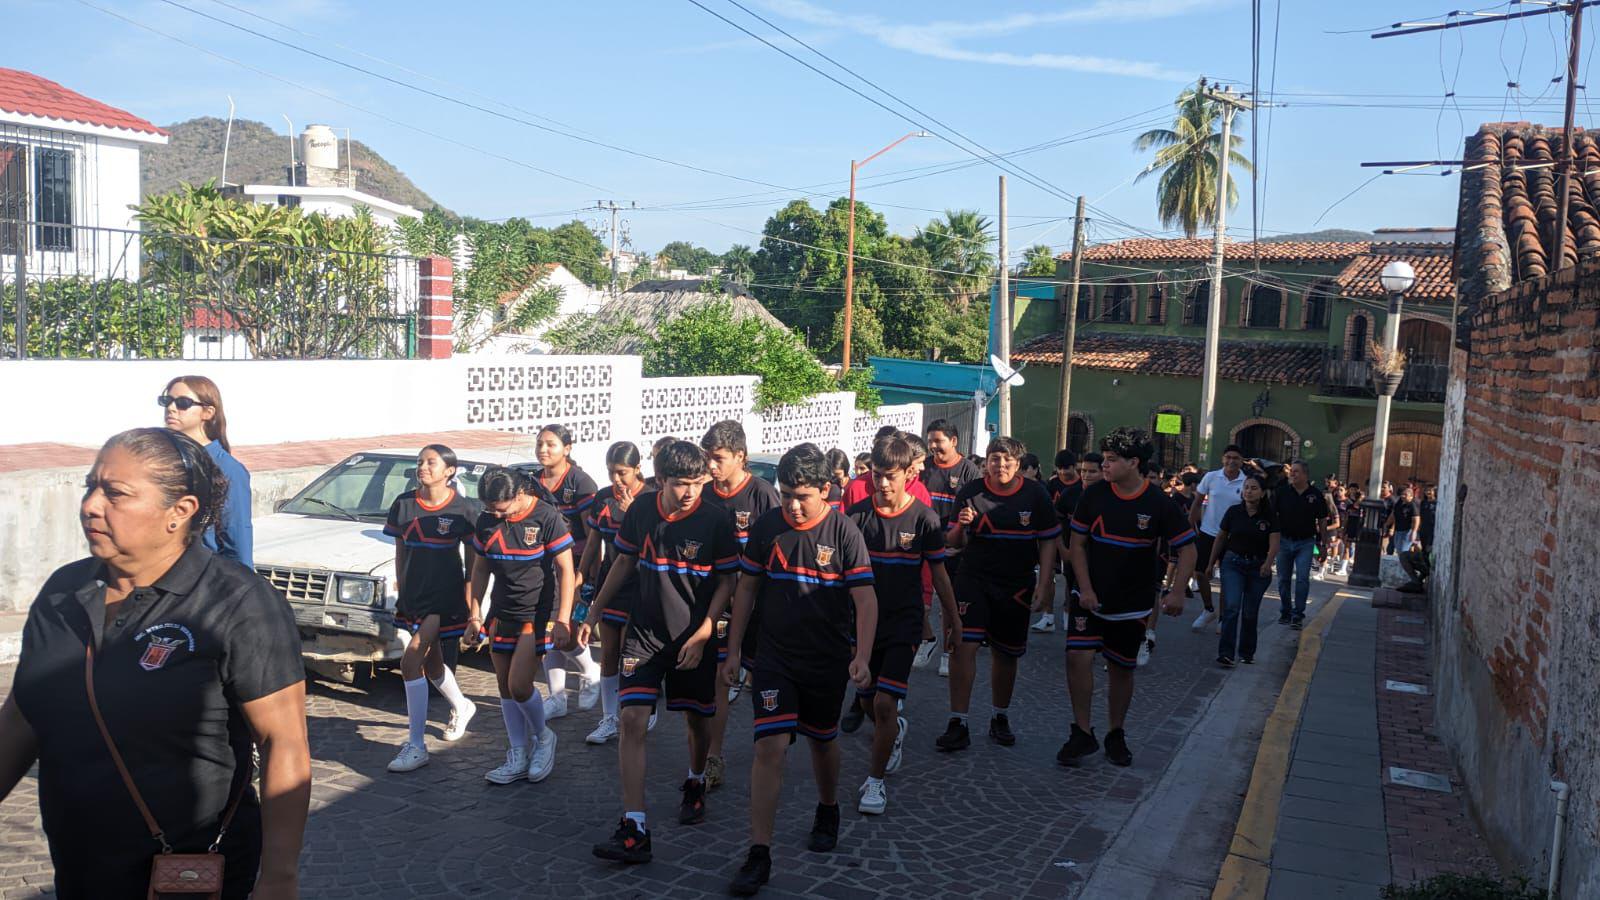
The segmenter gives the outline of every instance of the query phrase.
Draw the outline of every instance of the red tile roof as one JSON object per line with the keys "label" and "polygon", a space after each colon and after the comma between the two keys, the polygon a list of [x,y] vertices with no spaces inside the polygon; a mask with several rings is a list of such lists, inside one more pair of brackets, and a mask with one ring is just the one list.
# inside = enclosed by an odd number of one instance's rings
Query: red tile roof
{"label": "red tile roof", "polygon": [[[1202,374],[1204,350],[1203,341],[1177,337],[1096,332],[1076,335],[1073,367],[1151,375],[1198,378]],[[1241,382],[1311,385],[1321,382],[1324,348],[1319,344],[1255,341],[1222,341],[1219,348],[1219,376],[1224,379]],[[1059,366],[1062,360],[1061,334],[1057,333],[1038,336],[1012,352],[1013,364],[1023,362]]]}
{"label": "red tile roof", "polygon": [[1405,297],[1406,301],[1451,302],[1455,295],[1451,245],[1394,245],[1374,244],[1372,253],[1357,258],[1347,265],[1337,277],[1340,294],[1347,297],[1385,299],[1387,295],[1378,278],[1383,268],[1389,261],[1402,260],[1411,264],[1416,274],[1416,281]]}
{"label": "red tile roof", "polygon": [[33,74],[14,69],[0,68],[0,111],[50,118],[84,124],[165,136],[167,132],[144,119],[68,89],[57,83]]}
{"label": "red tile roof", "polygon": [[[1213,239],[1208,237],[1187,239],[1134,238],[1086,247],[1084,258],[1090,261],[1209,261],[1213,255]],[[1250,242],[1225,241],[1225,256],[1233,258],[1255,258],[1259,250],[1260,259],[1275,261],[1324,262],[1342,262],[1368,252],[1372,245],[1368,242],[1261,242],[1257,245]],[[1070,259],[1070,252],[1059,258]]]}
{"label": "red tile roof", "polygon": [[204,329],[237,330],[239,326],[237,321],[231,313],[226,311],[216,311],[206,308],[194,308],[185,317],[183,325],[187,329]]}

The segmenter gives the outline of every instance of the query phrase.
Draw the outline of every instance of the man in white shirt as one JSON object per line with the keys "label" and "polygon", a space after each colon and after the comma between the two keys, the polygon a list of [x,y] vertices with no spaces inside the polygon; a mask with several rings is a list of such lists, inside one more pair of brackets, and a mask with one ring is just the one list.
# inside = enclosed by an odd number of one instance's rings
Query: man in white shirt
{"label": "man in white shirt", "polygon": [[1205,474],[1196,489],[1196,500],[1190,505],[1189,516],[1190,522],[1197,530],[1196,544],[1199,563],[1195,571],[1195,577],[1199,586],[1204,609],[1192,626],[1196,631],[1219,619],[1212,600],[1211,570],[1207,565],[1211,557],[1212,545],[1220,530],[1221,523],[1228,509],[1241,502],[1242,489],[1246,478],[1242,470],[1243,454],[1237,445],[1230,444],[1224,450],[1222,456],[1222,468]]}

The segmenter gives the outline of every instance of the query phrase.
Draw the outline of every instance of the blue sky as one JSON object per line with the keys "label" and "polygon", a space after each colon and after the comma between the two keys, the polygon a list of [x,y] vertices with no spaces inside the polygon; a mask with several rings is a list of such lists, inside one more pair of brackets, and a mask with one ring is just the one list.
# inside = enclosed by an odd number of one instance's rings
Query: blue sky
{"label": "blue sky", "polygon": [[[914,127],[764,46],[686,0],[450,4],[348,0],[139,0],[90,2],[298,85],[232,64],[69,0],[24,0],[12,8],[5,61],[161,123],[226,112],[230,93],[240,115],[285,130],[282,117],[351,129],[450,209],[485,217],[527,216],[554,225],[603,197],[650,207],[628,215],[635,246],[651,249],[684,238],[720,251],[732,243],[756,244],[764,218],[803,189],[844,193],[850,160],[868,155]],[[1145,159],[1131,148],[1137,130],[1166,122],[1176,92],[1199,75],[1249,84],[1251,4],[1246,0],[1115,0],[865,3],[842,0],[739,0],[743,5],[992,150],[1009,151],[1074,135],[1083,138],[1016,160],[1039,179],[1104,211],[1090,226],[1095,240],[1127,236],[1130,228],[1158,233],[1153,180],[1132,183]],[[1354,0],[1336,4],[1264,0],[1263,93],[1271,80],[1282,107],[1259,114],[1263,232],[1453,224],[1458,178],[1435,173],[1372,178],[1359,161],[1452,157],[1479,122],[1524,119],[1559,124],[1565,37],[1563,16],[1384,40],[1335,32],[1442,18],[1449,2]],[[927,176],[927,168],[973,159],[937,137],[908,141],[862,170],[859,198],[884,210],[892,229],[907,233],[946,207],[995,211],[997,169],[987,164]],[[722,174],[703,173],[606,149],[413,92],[209,21],[176,3],[516,118]],[[1071,243],[1070,202],[1010,177],[1012,245]],[[852,84],[854,80],[724,0],[699,1]],[[1252,215],[1247,181],[1242,204],[1230,212],[1230,233],[1247,237]],[[251,17],[251,11],[291,25],[300,35]],[[1279,16],[1275,81],[1271,51],[1274,16]],[[1579,125],[1594,121],[1580,90]]]}

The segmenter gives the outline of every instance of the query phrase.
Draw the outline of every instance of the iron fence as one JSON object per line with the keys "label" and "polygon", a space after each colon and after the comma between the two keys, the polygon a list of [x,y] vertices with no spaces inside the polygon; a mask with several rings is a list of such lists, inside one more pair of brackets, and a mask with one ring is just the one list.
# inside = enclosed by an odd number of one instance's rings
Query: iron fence
{"label": "iron fence", "polygon": [[0,218],[0,358],[179,359],[296,359],[407,358],[415,356],[419,292],[418,260],[410,256],[348,252],[315,247],[216,239]]}
{"label": "iron fence", "polygon": [[[1401,384],[1394,397],[1396,401],[1443,403],[1448,379],[1448,364],[1429,360],[1417,360],[1407,364]],[[1372,364],[1370,360],[1337,359],[1331,352],[1325,355],[1322,388],[1327,393],[1344,396],[1376,397],[1376,392],[1372,379]]]}

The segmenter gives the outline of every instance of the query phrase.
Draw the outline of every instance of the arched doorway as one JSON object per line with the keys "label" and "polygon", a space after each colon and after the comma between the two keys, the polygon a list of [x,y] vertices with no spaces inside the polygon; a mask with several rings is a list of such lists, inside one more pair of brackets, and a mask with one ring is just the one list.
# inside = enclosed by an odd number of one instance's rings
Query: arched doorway
{"label": "arched doorway", "polygon": [[1092,425],[1085,415],[1073,413],[1069,417],[1067,443],[1067,449],[1080,456],[1090,451],[1092,436]]}
{"label": "arched doorway", "polygon": [[[1437,484],[1442,441],[1441,427],[1435,423],[1399,421],[1391,423],[1386,443],[1384,479],[1398,485],[1414,477],[1428,484]],[[1373,428],[1367,427],[1349,436],[1341,445],[1342,477],[1364,486],[1371,471]]]}
{"label": "arched doorway", "polygon": [[1295,456],[1299,438],[1283,423],[1272,420],[1255,420],[1249,424],[1243,424],[1235,429],[1231,442],[1238,445],[1247,459],[1264,459],[1279,462],[1287,462]]}

